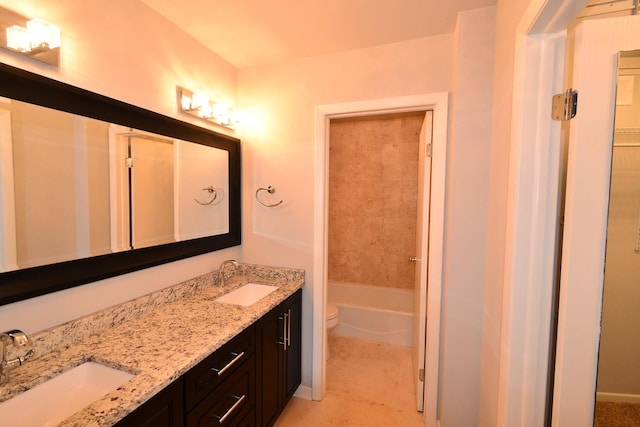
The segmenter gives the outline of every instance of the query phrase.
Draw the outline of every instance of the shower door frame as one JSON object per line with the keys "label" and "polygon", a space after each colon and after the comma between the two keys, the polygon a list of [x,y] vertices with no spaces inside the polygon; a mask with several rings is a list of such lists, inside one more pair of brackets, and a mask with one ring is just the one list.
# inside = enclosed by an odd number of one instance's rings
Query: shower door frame
{"label": "shower door frame", "polygon": [[326,362],[325,333],[328,268],[328,208],[329,124],[331,119],[393,113],[433,110],[432,168],[431,183],[431,217],[430,224],[429,285],[427,295],[426,355],[425,378],[424,418],[426,426],[436,426],[437,416],[440,346],[440,332],[444,237],[444,223],[448,109],[448,92],[434,93],[319,106],[316,107],[315,122],[315,152],[314,156],[315,188],[314,210],[317,214],[314,219],[313,327],[313,371],[311,397],[315,400],[320,400],[324,397],[326,386]]}

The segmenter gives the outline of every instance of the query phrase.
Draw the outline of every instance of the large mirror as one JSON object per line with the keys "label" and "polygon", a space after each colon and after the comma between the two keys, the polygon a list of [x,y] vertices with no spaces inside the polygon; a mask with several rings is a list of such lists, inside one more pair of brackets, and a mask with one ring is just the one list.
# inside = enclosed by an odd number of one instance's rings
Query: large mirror
{"label": "large mirror", "polygon": [[613,139],[612,162],[605,262],[604,285],[594,426],[617,426],[640,425],[640,331],[640,51],[620,52],[615,117],[615,133]]}
{"label": "large mirror", "polygon": [[0,64],[0,214],[0,305],[175,260],[240,244],[240,163],[239,140],[5,65]]}

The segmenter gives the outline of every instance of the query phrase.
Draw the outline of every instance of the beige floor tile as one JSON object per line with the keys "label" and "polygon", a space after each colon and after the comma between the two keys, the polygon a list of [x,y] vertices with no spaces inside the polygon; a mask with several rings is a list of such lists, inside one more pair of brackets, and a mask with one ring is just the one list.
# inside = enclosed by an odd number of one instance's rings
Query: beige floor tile
{"label": "beige floor tile", "polygon": [[331,357],[327,364],[327,393],[323,401],[317,402],[293,397],[274,426],[278,427],[311,426],[386,426],[423,427],[422,414],[415,409],[415,395],[411,372],[411,350],[406,347],[371,342],[347,337],[330,336]]}

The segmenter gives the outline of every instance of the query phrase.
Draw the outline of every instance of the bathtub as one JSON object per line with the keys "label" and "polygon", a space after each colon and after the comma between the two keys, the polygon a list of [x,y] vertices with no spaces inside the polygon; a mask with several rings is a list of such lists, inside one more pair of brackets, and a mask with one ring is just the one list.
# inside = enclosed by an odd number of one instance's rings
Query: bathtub
{"label": "bathtub", "polygon": [[340,319],[338,326],[333,330],[333,334],[404,346],[411,346],[413,333],[413,291],[401,289],[349,283],[328,281],[328,301],[338,307]]}

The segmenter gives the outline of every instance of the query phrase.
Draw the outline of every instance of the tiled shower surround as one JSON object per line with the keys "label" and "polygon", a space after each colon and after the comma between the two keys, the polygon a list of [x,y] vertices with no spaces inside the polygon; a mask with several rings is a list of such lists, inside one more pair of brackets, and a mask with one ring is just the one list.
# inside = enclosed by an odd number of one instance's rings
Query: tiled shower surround
{"label": "tiled shower surround", "polygon": [[414,265],[408,258],[415,255],[418,177],[418,159],[419,137],[424,117],[424,112],[331,120],[330,130],[329,213],[329,250],[328,269],[330,281],[345,282],[408,289],[414,289]]}

